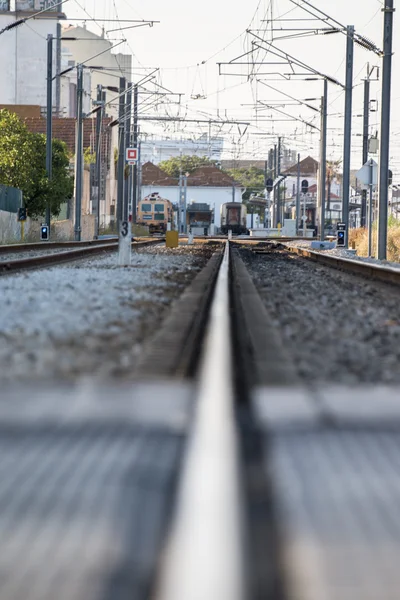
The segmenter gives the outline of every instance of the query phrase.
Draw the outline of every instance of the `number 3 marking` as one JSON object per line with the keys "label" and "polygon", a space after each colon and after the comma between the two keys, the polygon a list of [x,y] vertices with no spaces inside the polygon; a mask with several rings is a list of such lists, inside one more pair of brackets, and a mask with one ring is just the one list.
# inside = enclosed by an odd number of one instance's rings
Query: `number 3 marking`
{"label": "number 3 marking", "polygon": [[124,221],[121,225],[121,233],[123,237],[126,237],[128,234],[128,222]]}

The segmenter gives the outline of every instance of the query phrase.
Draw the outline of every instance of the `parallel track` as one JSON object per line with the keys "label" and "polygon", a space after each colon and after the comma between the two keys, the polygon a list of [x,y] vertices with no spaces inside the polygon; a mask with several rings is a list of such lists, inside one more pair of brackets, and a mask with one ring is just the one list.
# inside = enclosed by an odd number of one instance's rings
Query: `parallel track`
{"label": "parallel track", "polygon": [[[106,243],[102,243],[96,242],[85,243],[81,246],[79,242],[74,244],[78,244],[80,247],[70,246],[68,242],[66,247],[57,243],[53,247],[61,248],[70,247],[74,249],[57,253],[45,254],[26,258],[0,261],[0,274],[7,274],[24,270],[41,268],[73,261],[108,252],[113,252],[118,250],[118,242]],[[155,240],[149,240],[142,242],[132,242],[132,248],[139,248],[159,244],[162,240],[159,239]],[[39,245],[34,244],[35,248],[30,245],[26,246],[19,246],[21,252],[28,250],[41,250],[45,249],[43,244]],[[14,250],[9,246],[8,252],[13,252]]]}
{"label": "parallel track", "polygon": [[368,262],[361,260],[355,260],[322,253],[313,251],[306,248],[300,248],[287,245],[286,248],[288,252],[318,263],[319,264],[327,266],[358,275],[388,283],[400,285],[400,269],[378,264]]}

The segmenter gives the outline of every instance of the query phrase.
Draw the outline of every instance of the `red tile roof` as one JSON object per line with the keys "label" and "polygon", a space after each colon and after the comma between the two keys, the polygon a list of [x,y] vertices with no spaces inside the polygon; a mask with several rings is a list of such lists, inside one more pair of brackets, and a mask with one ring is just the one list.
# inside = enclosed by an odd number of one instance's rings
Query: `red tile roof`
{"label": "red tile roof", "polygon": [[[76,118],[53,118],[53,138],[63,140],[66,144],[68,149],[71,153],[75,153]],[[95,142],[96,119],[84,119],[84,137],[83,144],[84,148],[89,148],[94,146]],[[25,124],[32,133],[37,133],[46,134],[46,118],[27,118],[23,120]],[[110,141],[111,133],[107,125],[112,121],[108,118],[103,120],[103,151],[110,148]]]}
{"label": "red tile roof", "polygon": [[212,165],[207,165],[198,168],[189,176],[187,182],[188,186],[200,186],[223,187],[239,186],[231,176]]}
{"label": "red tile roof", "polygon": [[[318,171],[319,163],[314,159],[310,156],[300,161],[300,170],[301,176],[316,175],[317,171]],[[289,175],[297,175],[297,163],[286,170],[282,174]]]}
{"label": "red tile roof", "polygon": [[[230,175],[222,171],[216,167],[207,165],[197,168],[187,179],[187,183],[188,187],[202,186],[219,187],[226,187],[239,186]],[[179,179],[169,176],[159,167],[150,162],[146,162],[142,167],[142,185],[175,186],[179,186]]]}
{"label": "red tile roof", "polygon": [[148,162],[142,165],[142,175],[141,179],[144,186],[152,186],[156,185],[161,186],[178,186],[178,180],[168,175],[156,165],[150,162]]}

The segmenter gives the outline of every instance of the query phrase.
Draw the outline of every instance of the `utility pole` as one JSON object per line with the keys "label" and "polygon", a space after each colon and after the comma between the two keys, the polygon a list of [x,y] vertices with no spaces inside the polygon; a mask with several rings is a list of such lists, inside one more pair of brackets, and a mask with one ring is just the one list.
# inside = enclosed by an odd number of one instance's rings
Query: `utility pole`
{"label": "utility pole", "polygon": [[[367,76],[364,82],[364,103],[363,126],[363,153],[362,164],[364,165],[368,162],[368,158],[369,130],[369,116],[370,94],[370,75],[369,64],[367,70]],[[367,190],[365,189],[362,193],[361,222],[361,227],[366,227],[367,203]]]}
{"label": "utility pole", "polygon": [[345,243],[345,247],[348,248],[349,209],[350,181],[351,155],[352,109],[353,83],[354,47],[354,26],[347,26],[347,33],[346,62],[345,104],[344,146],[343,159],[343,190],[342,195],[343,199],[342,208],[342,221],[346,226]]}
{"label": "utility pole", "polygon": [[57,24],[56,50],[56,103],[56,115],[59,119],[61,116],[61,80],[60,76],[61,68],[61,57],[62,51],[61,47],[62,43],[62,27],[60,21]]}
{"label": "utility pole", "polygon": [[300,213],[301,209],[300,204],[300,174],[301,176],[300,169],[300,154],[298,154],[297,167],[297,176],[296,197],[296,230],[299,234],[300,230],[301,222]]}
{"label": "utility pole", "polygon": [[374,175],[374,164],[372,158],[370,162],[369,173],[369,201],[368,224],[368,257],[372,257],[372,236],[373,214],[373,193],[374,187],[373,183]]}
{"label": "utility pole", "polygon": [[100,200],[101,196],[100,192],[101,184],[101,134],[104,106],[102,85],[97,85],[97,98],[96,103],[98,107],[96,118],[96,163],[95,167],[96,171],[95,179],[97,188],[97,197],[94,208],[95,218],[95,238],[97,239],[99,235],[100,219]]}
{"label": "utility pole", "polygon": [[122,77],[120,78],[119,93],[119,120],[118,143],[118,166],[117,170],[118,174],[117,201],[117,226],[118,232],[123,218],[124,189],[125,171],[125,101],[126,79]]}
{"label": "utility pole", "polygon": [[[133,147],[138,148],[138,84],[134,85],[133,104]],[[133,183],[132,206],[132,215],[133,223],[137,223],[136,222],[138,195],[141,192],[138,188],[138,162],[136,162],[133,167]]]}
{"label": "utility pole", "polygon": [[269,150],[268,161],[268,177],[273,178],[274,160],[274,150],[272,149]]}
{"label": "utility pole", "polygon": [[[125,141],[125,146],[126,148],[130,147],[131,137],[131,123],[132,101],[132,84],[130,81],[127,86],[126,102]],[[123,218],[124,222],[129,220],[130,188],[130,184],[132,183],[132,179],[130,175],[132,168],[133,167],[129,166],[129,174],[127,179],[125,183],[124,192]]]}
{"label": "utility pole", "polygon": [[[282,217],[281,198],[280,188],[280,184],[278,184],[277,189],[277,225],[281,224],[282,226],[282,220],[281,222]],[[279,137],[278,140],[277,166],[277,176],[279,177],[281,170],[281,137]]]}
{"label": "utility pole", "polygon": [[[52,124],[53,84],[53,35],[48,33],[47,40],[47,103],[46,126],[46,167],[47,175],[49,182],[52,178]],[[50,231],[51,213],[50,201],[48,201],[46,207],[46,217],[45,219]]]}
{"label": "utility pole", "polygon": [[383,60],[382,89],[381,112],[380,158],[379,161],[379,191],[378,214],[378,260],[385,260],[387,253],[387,230],[388,208],[389,166],[390,121],[391,97],[392,48],[394,3],[393,0],[385,0],[384,15],[384,22],[383,49],[384,53]]}
{"label": "utility pole", "polygon": [[81,241],[81,212],[82,202],[83,180],[83,171],[84,167],[83,156],[83,65],[79,64],[77,67],[77,104],[76,149],[76,162],[75,185],[75,241]]}
{"label": "utility pole", "polygon": [[[273,195],[273,212],[274,216],[273,223],[273,227],[276,228],[278,223],[277,202],[277,189],[275,185],[274,184]],[[275,143],[274,147],[273,162],[273,175],[274,183],[277,177],[277,146]]]}
{"label": "utility pole", "polygon": [[324,242],[325,236],[325,214],[326,192],[326,167],[327,145],[327,117],[328,95],[328,82],[326,78],[324,80],[324,94],[321,100],[321,131],[320,154],[319,185],[319,205],[320,213],[319,217],[320,223],[320,240]]}
{"label": "utility pole", "polygon": [[186,173],[184,177],[184,196],[183,217],[183,233],[187,233],[187,182],[188,174]]}

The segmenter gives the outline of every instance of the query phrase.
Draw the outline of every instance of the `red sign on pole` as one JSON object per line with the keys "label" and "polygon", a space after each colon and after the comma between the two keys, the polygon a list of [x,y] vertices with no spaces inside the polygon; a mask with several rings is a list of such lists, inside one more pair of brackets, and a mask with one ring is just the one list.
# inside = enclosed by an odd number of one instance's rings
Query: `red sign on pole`
{"label": "red sign on pole", "polygon": [[126,151],[126,161],[129,163],[133,163],[137,162],[138,158],[138,152],[137,148],[127,148]]}

